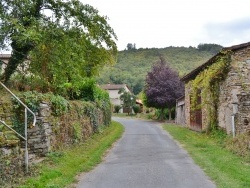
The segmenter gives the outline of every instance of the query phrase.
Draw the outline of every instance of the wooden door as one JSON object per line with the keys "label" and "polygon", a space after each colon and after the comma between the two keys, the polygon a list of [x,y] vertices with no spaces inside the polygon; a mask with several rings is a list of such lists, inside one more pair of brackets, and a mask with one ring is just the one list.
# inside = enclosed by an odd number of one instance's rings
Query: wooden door
{"label": "wooden door", "polygon": [[[190,112],[190,123],[191,129],[199,131],[203,130],[202,129],[202,111],[201,107],[198,109],[194,110]],[[201,96],[198,97],[197,105],[201,106]]]}

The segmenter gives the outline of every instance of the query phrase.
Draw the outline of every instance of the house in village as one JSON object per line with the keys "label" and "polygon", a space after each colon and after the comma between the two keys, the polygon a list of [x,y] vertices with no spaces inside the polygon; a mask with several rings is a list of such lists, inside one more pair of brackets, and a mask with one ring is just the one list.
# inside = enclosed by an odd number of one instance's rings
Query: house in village
{"label": "house in village", "polygon": [[[121,93],[118,92],[123,88],[126,92],[130,92],[130,91],[127,85],[125,84],[105,84],[100,86],[101,88],[106,90],[109,94],[110,100],[113,106],[116,105],[121,105],[123,104],[121,98],[120,100]],[[121,109],[121,113],[123,113],[125,109]]]}
{"label": "house in village", "polygon": [[[120,96],[123,94],[118,92],[122,89],[123,89],[127,92],[131,93],[131,92],[126,84],[105,84],[107,85],[102,85],[100,86],[101,88],[106,90],[109,94],[110,100],[113,106],[116,105],[121,105],[122,107],[123,102],[120,98]],[[140,111],[138,112],[142,112],[143,110],[143,104],[141,100],[137,99],[136,100],[136,104],[140,106]],[[119,111],[122,113],[127,113],[127,112],[132,109],[123,108]]]}
{"label": "house in village", "polygon": [[225,48],[224,48],[218,53],[206,62],[183,77],[181,80],[185,82],[185,113],[187,126],[194,130],[198,130],[198,131],[210,129],[216,124],[223,129],[229,134],[238,134],[246,132],[250,132],[250,42]]}

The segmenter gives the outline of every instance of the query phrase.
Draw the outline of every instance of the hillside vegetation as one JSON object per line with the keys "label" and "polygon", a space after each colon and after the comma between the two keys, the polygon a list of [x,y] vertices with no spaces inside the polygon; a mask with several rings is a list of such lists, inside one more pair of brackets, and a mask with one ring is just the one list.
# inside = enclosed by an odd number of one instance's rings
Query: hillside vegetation
{"label": "hillside vegetation", "polygon": [[170,67],[174,69],[182,76],[189,72],[198,66],[205,62],[221,49],[222,46],[214,44],[200,44],[197,48],[191,47],[188,48],[184,47],[172,47],[160,48],[142,49],[144,48],[136,49],[131,49],[118,52],[117,62],[115,65],[106,67],[102,70],[100,75],[97,79],[98,83],[101,84],[113,83],[114,84],[127,84],[134,93],[134,94],[138,94],[143,89],[145,77],[147,72],[151,70],[151,66],[156,62],[160,60],[159,57],[162,56],[169,63]]}

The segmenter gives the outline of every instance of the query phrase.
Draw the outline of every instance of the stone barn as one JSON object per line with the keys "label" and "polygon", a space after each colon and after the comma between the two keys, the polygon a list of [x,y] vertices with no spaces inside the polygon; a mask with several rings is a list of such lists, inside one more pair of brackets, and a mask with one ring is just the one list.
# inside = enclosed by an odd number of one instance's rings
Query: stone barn
{"label": "stone barn", "polygon": [[200,131],[212,129],[218,126],[223,129],[229,134],[239,134],[245,132],[250,132],[250,42],[242,44],[224,48],[218,53],[206,62],[183,77],[181,80],[185,82],[185,107],[186,123],[188,127],[194,130]]}

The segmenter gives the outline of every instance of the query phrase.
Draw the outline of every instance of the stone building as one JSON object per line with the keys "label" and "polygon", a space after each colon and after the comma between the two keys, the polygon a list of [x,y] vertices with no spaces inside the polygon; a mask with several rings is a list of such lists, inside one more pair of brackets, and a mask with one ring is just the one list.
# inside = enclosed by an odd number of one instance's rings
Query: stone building
{"label": "stone building", "polygon": [[[224,48],[217,54],[203,64],[184,76],[181,80],[185,82],[185,103],[186,125],[192,129],[200,131],[211,128],[211,118],[215,119],[218,126],[225,130],[229,134],[233,134],[233,135],[245,132],[250,132],[250,42],[225,48]],[[216,76],[210,80],[209,84],[215,86],[214,82],[217,82],[218,89],[214,88],[209,88],[212,92],[212,89],[216,90],[217,96],[216,100],[210,100],[210,102],[203,102],[214,97],[211,93],[207,94],[205,99],[203,93],[206,77],[202,77],[205,79],[200,79],[200,88],[199,88],[196,100],[196,106],[200,107],[195,109],[191,108],[193,102],[192,98],[193,84],[196,78],[203,74],[203,76],[209,76],[209,72],[215,72],[215,67],[221,63],[225,64],[226,59],[228,60],[228,65],[217,70]],[[210,116],[214,109],[214,116]],[[224,58],[227,53],[228,58]]]}

